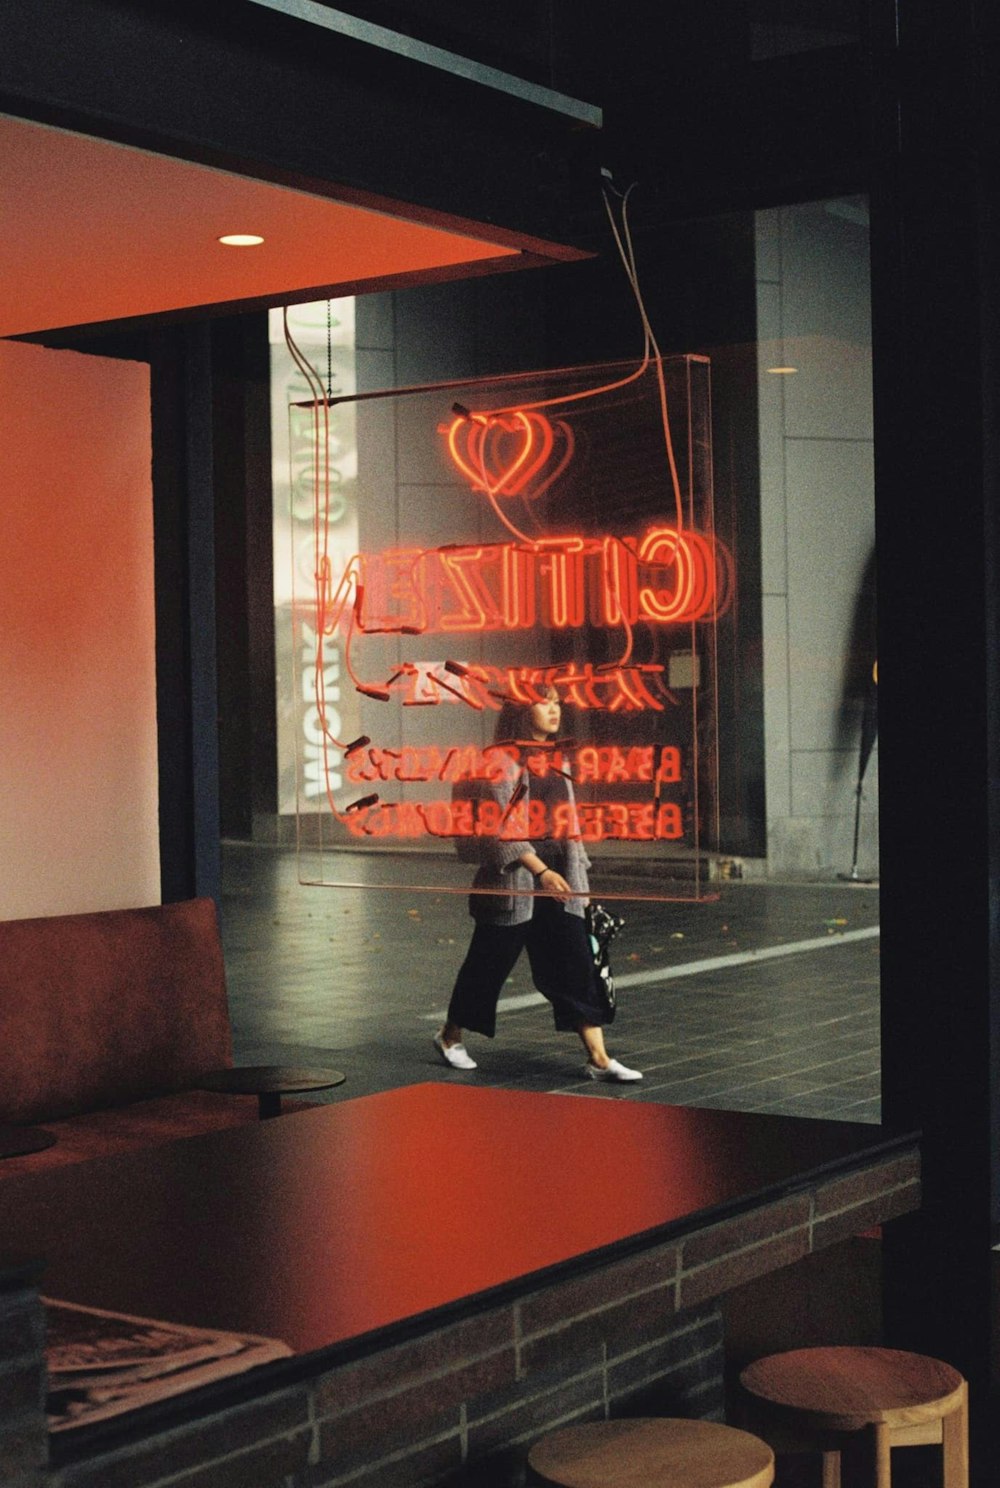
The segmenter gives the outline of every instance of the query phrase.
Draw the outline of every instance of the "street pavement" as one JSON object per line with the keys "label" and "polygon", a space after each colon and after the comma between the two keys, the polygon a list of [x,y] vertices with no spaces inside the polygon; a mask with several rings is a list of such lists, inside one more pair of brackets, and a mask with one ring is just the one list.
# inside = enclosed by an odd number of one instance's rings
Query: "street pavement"
{"label": "street pavement", "polygon": [[[555,1033],[547,1006],[533,989],[525,956],[505,987],[495,1041],[471,1035],[467,1046],[480,1067],[466,1075],[447,1070],[431,1044],[472,929],[464,898],[452,893],[302,885],[294,851],[230,842],[225,845],[222,922],[237,1063],[332,1064],[347,1074],[346,1084],[320,1098],[336,1100],[427,1080],[456,1080],[601,1098],[642,1100],[870,1122],[879,1120],[879,961],[877,886],[734,881],[712,885],[720,897],[706,902],[628,902],[614,906],[627,919],[612,956],[619,987],[618,1014],[608,1036],[609,1051],[645,1074],[642,1083],[626,1086],[598,1085],[582,1077],[583,1054],[574,1036]],[[342,876],[363,879],[364,863]]]}

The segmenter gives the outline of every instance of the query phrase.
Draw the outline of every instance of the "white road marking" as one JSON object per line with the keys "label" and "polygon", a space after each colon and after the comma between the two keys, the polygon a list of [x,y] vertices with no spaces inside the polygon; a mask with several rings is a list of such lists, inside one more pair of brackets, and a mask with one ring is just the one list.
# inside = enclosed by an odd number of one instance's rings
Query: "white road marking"
{"label": "white road marking", "polygon": [[[688,976],[835,947],[848,943],[879,938],[880,926],[872,926],[808,939],[702,959],[673,966],[615,975],[616,987],[623,989],[659,983]],[[533,992],[499,999],[498,1014],[512,1012],[543,1004],[547,1000],[539,993]],[[446,1015],[446,1009],[422,1015],[424,1021],[441,1021]]]}

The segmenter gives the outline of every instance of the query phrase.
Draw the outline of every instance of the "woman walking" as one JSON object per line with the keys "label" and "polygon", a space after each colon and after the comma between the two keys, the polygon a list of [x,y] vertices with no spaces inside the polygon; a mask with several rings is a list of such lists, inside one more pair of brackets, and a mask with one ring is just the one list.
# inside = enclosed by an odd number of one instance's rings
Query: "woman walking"
{"label": "woman walking", "polygon": [[[499,809],[497,833],[479,837],[480,865],[473,882],[469,910],[476,922],[469,950],[457,976],[445,1023],[433,1041],[443,1061],[454,1069],[471,1070],[477,1067],[463,1043],[463,1028],[493,1038],[499,995],[522,950],[527,949],[534,985],[552,1004],[556,1030],[576,1032],[586,1052],[585,1076],[598,1081],[632,1082],[643,1076],[607,1055],[603,1029],[611,1019],[600,998],[584,917],[590,865],[576,827],[572,782],[559,765],[553,745],[560,729],[561,707],[554,688],[548,688],[543,700],[531,705],[505,703],[496,723],[495,742],[511,749],[502,775],[485,788]],[[533,841],[526,840],[529,819],[533,824]]]}

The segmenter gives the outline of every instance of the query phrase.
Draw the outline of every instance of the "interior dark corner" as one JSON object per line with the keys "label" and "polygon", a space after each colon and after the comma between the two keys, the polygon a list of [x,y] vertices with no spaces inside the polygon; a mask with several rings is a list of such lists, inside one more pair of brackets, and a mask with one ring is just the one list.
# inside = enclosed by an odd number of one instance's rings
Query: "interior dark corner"
{"label": "interior dark corner", "polygon": [[980,8],[939,0],[575,0],[469,6],[450,0],[33,0],[0,0],[0,355],[3,464],[0,936],[0,1482],[13,1488],[626,1488],[992,1487],[996,1479],[1000,1098],[997,515],[997,23]]}

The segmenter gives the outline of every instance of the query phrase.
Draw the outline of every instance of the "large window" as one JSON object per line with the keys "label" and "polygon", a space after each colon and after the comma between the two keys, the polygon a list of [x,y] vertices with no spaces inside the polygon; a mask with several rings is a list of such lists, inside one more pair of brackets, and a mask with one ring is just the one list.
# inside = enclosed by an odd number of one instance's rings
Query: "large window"
{"label": "large window", "polygon": [[[662,400],[653,363],[637,381],[628,365],[510,382],[485,379],[359,400],[356,307],[351,299],[292,308],[288,323],[300,356],[315,369],[312,382],[287,350],[280,312],[271,316],[281,815],[299,818],[299,840],[320,851],[443,852],[452,833],[444,815],[461,749],[488,745],[502,695],[554,679],[575,743],[604,754],[584,757],[593,784],[587,830],[597,851],[627,858],[705,855],[740,874],[877,875],[877,760],[874,670],[874,527],[867,209],[861,197],[770,209],[752,220],[757,363],[748,380],[744,344],[719,344],[720,322],[693,356],[668,357]],[[378,320],[391,355],[362,377],[370,385],[406,361],[407,316],[386,314],[383,296]],[[343,870],[330,858],[313,862],[304,876],[338,882]],[[432,749],[451,762],[435,780],[404,777],[430,771]],[[747,778],[761,773],[759,827]],[[762,767],[754,766],[753,730],[763,734]],[[675,781],[667,778],[668,750],[680,751]]]}

